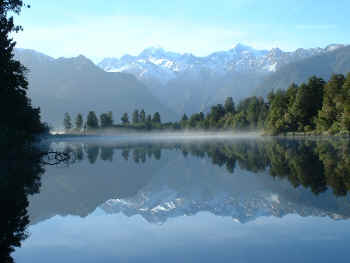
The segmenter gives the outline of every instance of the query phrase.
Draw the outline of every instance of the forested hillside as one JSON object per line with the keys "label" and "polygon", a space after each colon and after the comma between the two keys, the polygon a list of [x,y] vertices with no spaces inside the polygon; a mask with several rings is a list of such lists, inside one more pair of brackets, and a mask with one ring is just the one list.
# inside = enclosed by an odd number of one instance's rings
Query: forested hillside
{"label": "forested hillside", "polygon": [[[262,97],[250,97],[240,101],[236,106],[231,96],[227,98],[224,104],[213,105],[208,113],[200,112],[188,116],[184,114],[181,121],[162,123],[160,114],[156,112],[153,116],[145,114],[144,110],[134,109],[131,122],[127,113],[122,116],[120,127],[144,130],[158,129],[191,130],[211,130],[220,131],[224,130],[235,131],[263,131],[268,134],[274,135],[298,132],[327,135],[329,134],[350,135],[350,72],[346,77],[341,74],[334,74],[328,82],[315,76],[311,77],[307,82],[299,85],[294,83],[286,90],[279,90],[270,92],[266,100]],[[117,127],[113,124],[112,113],[105,113],[100,116],[100,123],[94,112],[90,112],[85,126],[90,129]],[[70,115],[66,112],[65,123],[66,130],[73,129]],[[82,126],[81,118],[75,128],[78,132]]]}

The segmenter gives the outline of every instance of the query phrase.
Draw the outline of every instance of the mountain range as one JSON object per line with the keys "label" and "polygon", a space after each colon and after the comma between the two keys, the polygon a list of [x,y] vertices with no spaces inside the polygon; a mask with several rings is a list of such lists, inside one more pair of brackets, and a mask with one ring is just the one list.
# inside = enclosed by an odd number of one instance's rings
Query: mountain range
{"label": "mountain range", "polygon": [[106,71],[111,72],[127,72],[132,74],[143,80],[154,79],[162,83],[167,83],[169,80],[174,79],[185,72],[195,74],[203,70],[210,70],[213,74],[222,75],[232,71],[243,73],[259,73],[274,72],[284,65],[313,56],[326,53],[345,46],[338,44],[329,45],[326,48],[298,49],[292,52],[285,52],[278,48],[274,48],[270,50],[257,50],[251,47],[239,43],[235,47],[227,51],[215,52],[205,57],[198,57],[188,53],[182,54],[167,51],[160,47],[150,47],[141,52],[138,56],[125,55],[120,58],[104,58],[98,65]]}
{"label": "mountain range", "polygon": [[190,113],[207,110],[211,105],[222,102],[228,96],[232,96],[235,100],[239,100],[250,95],[263,84],[266,78],[276,75],[287,66],[294,63],[303,63],[302,61],[315,57],[324,56],[331,54],[346,46],[339,44],[333,44],[324,48],[298,49],[292,52],[286,52],[276,48],[269,50],[258,50],[242,44],[238,44],[233,48],[227,51],[216,52],[204,57],[198,57],[188,53],[182,54],[167,51],[159,47],[151,47],[144,50],[137,56],[126,55],[120,58],[105,58],[98,65],[107,72],[123,72],[132,74],[145,84],[161,101],[166,102],[169,107],[181,114],[185,112]]}
{"label": "mountain range", "polygon": [[95,110],[98,114],[108,111],[113,111],[117,123],[124,112],[131,114],[134,109],[145,109],[147,113],[160,112],[164,121],[178,120],[183,113],[190,114],[201,111],[207,112],[213,104],[223,103],[227,96],[233,97],[236,102],[249,96],[256,95],[265,97],[270,90],[285,89],[293,82],[300,83],[306,81],[310,76],[315,75],[328,79],[332,73],[345,73],[350,72],[350,46],[339,44],[333,44],[324,48],[298,49],[292,52],[283,51],[277,48],[269,50],[258,50],[240,43],[228,51],[216,52],[205,57],[198,57],[188,53],[182,54],[167,51],[159,47],[147,48],[137,56],[126,55],[120,58],[106,58],[96,65],[90,60],[83,56],[72,58],[60,58],[56,59],[36,51],[24,49],[15,49],[15,57],[28,68],[29,94],[35,106],[40,106],[44,121],[55,127],[61,127],[64,112],[68,112],[75,116],[78,112],[85,114],[91,110]]}

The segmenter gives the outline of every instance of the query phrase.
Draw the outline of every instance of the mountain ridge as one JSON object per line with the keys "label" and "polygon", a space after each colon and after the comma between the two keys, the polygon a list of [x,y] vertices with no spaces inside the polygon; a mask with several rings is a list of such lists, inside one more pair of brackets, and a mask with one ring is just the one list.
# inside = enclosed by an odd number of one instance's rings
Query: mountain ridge
{"label": "mountain ridge", "polygon": [[145,85],[138,80],[135,76],[125,73],[116,73],[106,72],[97,66],[90,60],[82,55],[71,58],[62,58],[55,59],[42,53],[31,50],[21,49],[15,49],[15,56],[28,70],[26,74],[29,84],[28,94],[32,100],[34,106],[41,108],[43,120],[57,128],[62,126],[63,113],[67,112],[71,113],[74,117],[79,113],[86,114],[90,111],[94,110],[98,114],[109,111],[113,112],[116,123],[124,112],[132,113],[135,109],[143,109],[150,114],[160,111],[164,120],[174,120],[178,117],[173,112],[161,103],[156,98],[148,89]]}
{"label": "mountain ridge", "polygon": [[249,96],[261,85],[264,79],[278,71],[286,65],[302,61],[309,58],[334,52],[346,46],[342,44],[332,44],[322,48],[316,48],[306,49],[300,48],[290,52],[286,52],[278,48],[273,48],[269,50],[258,50],[243,44],[238,44],[234,47],[226,51],[220,51],[201,57],[186,53],[182,54],[168,51],[158,47],[145,49],[138,56],[124,55],[119,59],[111,58],[105,59],[98,63],[99,67],[108,72],[125,72],[133,75],[145,84],[158,99],[166,104],[180,115],[184,113],[190,114],[205,110],[218,103],[222,103],[230,95],[236,102]]}
{"label": "mountain ridge", "polygon": [[329,48],[329,52],[310,57],[300,61],[298,61],[285,65],[271,75],[267,76],[259,86],[257,86],[254,93],[260,96],[266,96],[271,90],[286,89],[293,83],[300,84],[307,81],[311,76],[315,75],[324,79],[324,80],[328,80],[332,74],[346,74],[350,72],[350,46],[343,46],[345,47],[335,49],[331,47]]}

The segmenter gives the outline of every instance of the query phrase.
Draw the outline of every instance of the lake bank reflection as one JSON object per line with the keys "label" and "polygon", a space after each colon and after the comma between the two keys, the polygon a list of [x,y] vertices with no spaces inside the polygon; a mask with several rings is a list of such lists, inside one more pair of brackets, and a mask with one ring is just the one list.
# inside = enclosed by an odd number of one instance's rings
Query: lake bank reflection
{"label": "lake bank reflection", "polygon": [[[72,244],[62,245],[68,239],[73,240],[69,231],[73,231],[76,241],[99,253],[103,251],[112,258],[106,262],[122,257],[122,253],[116,255],[109,246],[105,248],[96,247],[90,237],[100,240],[109,235],[121,248],[125,242],[139,243],[140,255],[148,246],[142,242],[144,235],[162,235],[157,245],[173,241],[175,233],[187,240],[196,240],[198,254],[207,244],[208,240],[197,241],[199,234],[189,230],[205,224],[203,236],[218,235],[219,243],[226,232],[232,245],[238,242],[235,233],[245,232],[261,224],[261,233],[275,235],[274,246],[279,247],[278,240],[290,235],[286,248],[294,242],[299,242],[300,249],[304,250],[308,247],[289,231],[301,232],[291,228],[296,221],[302,231],[307,231],[304,227],[314,225],[318,232],[326,227],[329,235],[334,231],[337,240],[348,240],[349,232],[340,232],[339,224],[348,224],[350,215],[350,203],[348,199],[350,163],[348,159],[350,146],[348,140],[300,140],[263,138],[205,141],[131,141],[111,142],[105,141],[65,141],[52,143],[50,148],[71,155],[70,161],[54,166],[46,166],[40,181],[40,193],[28,196],[29,231],[32,235],[14,255],[18,260],[29,256],[28,252],[50,251],[49,255],[70,251]],[[168,254],[181,253],[184,249],[164,247]],[[311,236],[323,245],[324,237],[309,231]],[[225,245],[221,252],[231,260],[233,255]],[[81,258],[73,257],[76,261],[89,259],[81,254]],[[63,240],[59,244],[49,234]],[[184,257],[175,256],[174,259],[186,261]],[[148,260],[158,261],[148,253]],[[207,224],[210,220],[213,225],[211,230]],[[285,225],[286,230],[279,228],[280,224]],[[178,225],[170,231],[171,225]],[[142,259],[135,256],[135,262]],[[161,228],[166,233],[160,234]]]}

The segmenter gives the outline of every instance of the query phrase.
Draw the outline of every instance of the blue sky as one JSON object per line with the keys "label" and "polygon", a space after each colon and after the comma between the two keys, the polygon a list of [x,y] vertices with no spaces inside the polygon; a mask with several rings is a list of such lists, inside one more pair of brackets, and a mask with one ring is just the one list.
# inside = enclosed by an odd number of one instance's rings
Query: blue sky
{"label": "blue sky", "polygon": [[348,14],[350,7],[350,0],[339,0],[335,1],[323,0],[316,1],[312,0],[216,0],[174,0],[170,1],[142,0],[58,0],[26,0],[31,5],[31,9],[24,9],[16,21],[24,27],[24,31],[14,36],[18,43],[18,47],[34,49],[55,57],[65,56],[69,57],[81,54],[91,58],[95,61],[104,57],[119,57],[125,54],[136,55],[146,47],[158,45],[168,50],[184,53],[189,52],[203,57],[214,51],[229,49],[239,42],[261,49],[268,49],[276,47],[286,50],[293,50],[297,48],[323,47],[332,43],[349,43],[350,21]]}

